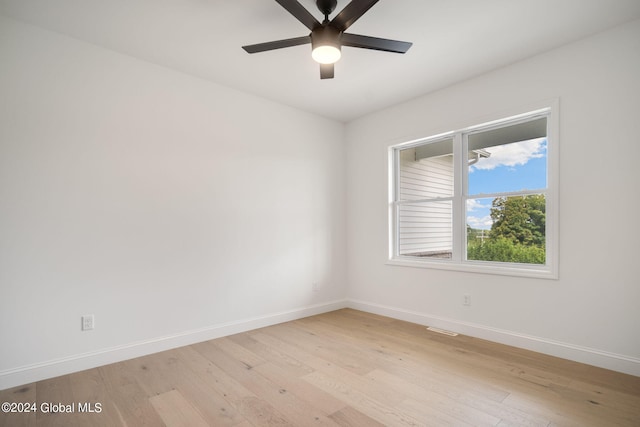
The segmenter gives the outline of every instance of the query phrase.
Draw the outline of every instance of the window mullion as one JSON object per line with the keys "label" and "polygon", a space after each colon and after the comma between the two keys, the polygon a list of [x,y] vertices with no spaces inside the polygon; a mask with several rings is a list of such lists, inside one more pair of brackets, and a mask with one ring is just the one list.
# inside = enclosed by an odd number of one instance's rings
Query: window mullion
{"label": "window mullion", "polygon": [[461,261],[467,261],[467,201],[469,197],[469,192],[468,185],[469,181],[468,177],[469,171],[469,133],[462,133],[460,137],[461,139],[461,148],[463,155],[458,159],[461,167],[462,192],[460,204],[461,219],[459,223],[459,229],[462,230],[460,238],[461,244],[461,254],[460,252]]}
{"label": "window mullion", "polygon": [[547,193],[548,189],[545,188],[541,189],[526,190],[516,191],[510,191],[491,193],[481,193],[470,195],[465,191],[465,199],[478,199],[487,198],[508,197],[529,196],[527,195],[543,194]]}
{"label": "window mullion", "polygon": [[453,197],[433,197],[435,198],[421,199],[414,199],[400,200],[394,203],[399,206],[406,205],[411,205],[424,203],[435,202],[448,201],[452,201],[456,199]]}
{"label": "window mullion", "polygon": [[463,177],[464,173],[464,159],[465,159],[463,146],[462,133],[459,132],[454,135],[453,146],[454,170],[454,194],[452,218],[453,245],[452,258],[453,262],[461,262],[463,258],[463,251],[464,231],[466,228],[464,225],[465,218],[464,211],[464,199],[463,195],[465,190]]}
{"label": "window mullion", "polygon": [[399,149],[390,149],[390,153],[389,176],[390,180],[389,185],[389,191],[390,195],[389,200],[389,238],[391,243],[389,250],[389,257],[392,258],[399,256],[399,223],[398,212],[399,190],[400,172]]}

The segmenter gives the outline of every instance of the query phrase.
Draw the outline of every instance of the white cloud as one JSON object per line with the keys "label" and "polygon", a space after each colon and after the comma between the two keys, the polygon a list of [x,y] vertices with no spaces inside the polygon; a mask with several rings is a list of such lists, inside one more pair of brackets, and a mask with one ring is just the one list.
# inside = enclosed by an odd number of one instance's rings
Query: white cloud
{"label": "white cloud", "polygon": [[493,223],[491,218],[488,214],[487,216],[481,217],[467,216],[467,224],[473,228],[478,229],[490,229]]}
{"label": "white cloud", "polygon": [[471,211],[491,208],[491,202],[489,199],[489,203],[485,204],[484,204],[478,199],[468,199],[467,202],[467,211]]}
{"label": "white cloud", "polygon": [[470,170],[479,169],[490,170],[500,166],[514,167],[526,164],[531,159],[546,157],[546,138],[539,138],[532,140],[486,148],[486,150],[492,154],[487,158],[482,158],[476,163],[470,167]]}
{"label": "white cloud", "polygon": [[[466,204],[467,208],[467,212],[475,212],[477,216],[466,216],[467,224],[473,228],[478,229],[490,229],[493,223],[489,214],[491,206],[491,199],[468,199]],[[482,203],[484,201],[487,203]]]}

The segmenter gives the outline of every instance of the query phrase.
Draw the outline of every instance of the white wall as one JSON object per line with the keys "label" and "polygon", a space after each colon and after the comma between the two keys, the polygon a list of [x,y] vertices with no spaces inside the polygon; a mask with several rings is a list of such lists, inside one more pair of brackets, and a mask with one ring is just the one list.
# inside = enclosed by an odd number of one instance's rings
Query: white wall
{"label": "white wall", "polygon": [[[348,124],[346,131],[348,147],[348,295],[355,307],[455,330],[640,375],[640,308],[640,283],[637,270],[640,241],[638,187],[640,178],[640,20],[445,89],[367,116]],[[390,145],[471,125],[512,112],[526,112],[530,106],[552,98],[560,98],[560,162],[559,281],[487,275],[386,265],[388,251],[387,150]],[[462,306],[462,294],[472,294],[472,306]]]}
{"label": "white wall", "polygon": [[[68,38],[0,17],[0,388],[175,345],[333,308],[345,295],[345,178],[343,125]],[[80,332],[80,317],[85,314],[95,314],[96,330]],[[312,292],[314,281],[321,289]]]}

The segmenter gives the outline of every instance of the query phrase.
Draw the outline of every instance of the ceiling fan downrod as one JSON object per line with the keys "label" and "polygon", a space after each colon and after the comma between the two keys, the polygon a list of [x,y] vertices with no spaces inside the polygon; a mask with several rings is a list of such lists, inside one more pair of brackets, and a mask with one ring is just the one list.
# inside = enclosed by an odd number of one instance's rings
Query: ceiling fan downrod
{"label": "ceiling fan downrod", "polygon": [[329,21],[328,17],[335,9],[337,5],[337,0],[316,0],[316,5],[321,12],[323,14],[325,18],[325,22]]}

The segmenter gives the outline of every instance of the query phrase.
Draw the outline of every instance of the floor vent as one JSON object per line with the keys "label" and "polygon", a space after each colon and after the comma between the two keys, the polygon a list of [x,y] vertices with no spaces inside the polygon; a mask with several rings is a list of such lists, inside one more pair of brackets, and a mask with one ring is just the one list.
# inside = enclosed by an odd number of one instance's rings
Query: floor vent
{"label": "floor vent", "polygon": [[427,327],[427,330],[438,333],[450,336],[458,336],[458,333],[437,328],[433,327]]}

